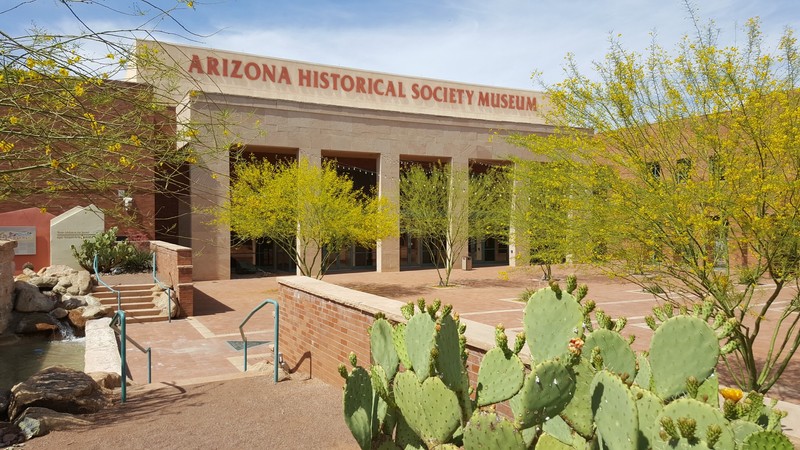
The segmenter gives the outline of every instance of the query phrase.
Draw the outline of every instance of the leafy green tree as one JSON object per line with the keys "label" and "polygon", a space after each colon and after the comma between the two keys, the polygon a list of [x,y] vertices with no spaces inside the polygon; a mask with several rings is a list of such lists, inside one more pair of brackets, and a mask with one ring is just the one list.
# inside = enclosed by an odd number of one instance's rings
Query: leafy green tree
{"label": "leafy green tree", "polygon": [[[644,56],[627,50],[614,41],[604,60],[595,63],[595,76],[581,74],[571,59],[567,65],[567,79],[549,88],[551,123],[561,127],[561,132],[547,138],[532,136],[514,138],[515,142],[570,168],[571,178],[585,192],[592,192],[602,183],[603,193],[584,200],[586,205],[574,212],[590,223],[575,240],[603,242],[603,266],[655,292],[666,292],[661,299],[679,305],[687,298],[712,298],[716,315],[735,324],[734,343],[739,347],[725,359],[730,377],[743,389],[765,393],[777,382],[800,346],[800,297],[787,292],[788,299],[778,299],[787,287],[797,286],[800,257],[800,117],[800,52],[792,30],[787,28],[776,51],[765,46],[758,20],[749,21],[742,47],[720,47],[712,24],[693,37],[685,37],[673,54],[654,43]],[[756,340],[769,343],[767,354],[756,354]]]}
{"label": "leafy green tree", "polygon": [[322,278],[341,252],[354,244],[375,249],[378,240],[390,237],[397,222],[396,209],[385,200],[374,195],[366,195],[360,190],[354,190],[352,180],[337,173],[334,162],[325,162],[320,167],[312,165],[306,160],[272,163],[265,159],[260,161],[243,161],[235,164],[228,207],[216,212],[219,218],[230,225],[231,230],[244,239],[269,238],[290,255],[303,275]]}
{"label": "leafy green tree", "polygon": [[[168,82],[180,76],[178,69],[153,56],[154,50],[135,45],[137,37],[148,36],[153,39],[162,31],[157,28],[167,23],[179,24],[176,13],[194,4],[186,1],[158,2],[131,0],[128,8],[120,9],[98,2],[57,2],[47,7],[66,9],[80,31],[70,34],[58,34],[35,28],[21,35],[12,35],[0,29],[0,199],[45,207],[66,197],[94,201],[104,197],[119,208],[103,211],[119,220],[126,217],[117,197],[120,190],[127,194],[170,193],[190,189],[182,170],[189,164],[203,166],[205,154],[228,148],[238,140],[230,133],[206,133],[202,121],[177,123],[176,98],[187,94],[178,90],[179,84]],[[87,8],[104,9],[108,19],[125,19],[127,23],[140,23],[127,29],[94,29],[81,19]],[[157,87],[120,81],[132,65],[148,68],[151,78],[161,80]],[[215,127],[228,130],[221,113],[213,122]],[[6,11],[28,7],[27,2],[20,2]],[[205,136],[213,136],[216,142],[199,142]],[[181,33],[192,34],[183,28]]]}
{"label": "leafy green tree", "polygon": [[432,258],[438,274],[440,286],[448,286],[453,268],[468,243],[469,238],[482,239],[489,237],[507,239],[510,209],[510,183],[507,170],[501,167],[491,168],[484,174],[469,174],[465,171],[453,171],[450,165],[438,163],[427,167],[414,165],[401,174],[400,189],[400,203],[401,231],[419,239]]}

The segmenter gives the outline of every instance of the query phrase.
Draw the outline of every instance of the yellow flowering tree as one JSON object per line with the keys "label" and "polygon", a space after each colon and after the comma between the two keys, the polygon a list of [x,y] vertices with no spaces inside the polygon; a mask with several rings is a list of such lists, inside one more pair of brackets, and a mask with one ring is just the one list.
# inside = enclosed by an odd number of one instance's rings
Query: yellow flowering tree
{"label": "yellow flowering tree", "polygon": [[393,236],[397,222],[396,207],[383,198],[354,189],[351,178],[338,174],[334,163],[326,162],[319,166],[312,165],[306,160],[272,163],[265,159],[260,161],[241,161],[234,166],[229,202],[225,208],[215,211],[221,221],[230,225],[231,230],[243,239],[268,238],[290,255],[303,275],[322,278],[331,265],[335,263],[340,253],[353,245],[375,249],[378,240]]}
{"label": "yellow flowering tree", "polygon": [[[568,59],[566,80],[548,88],[550,104],[549,120],[561,130],[551,137],[517,136],[513,141],[569,169],[571,181],[589,196],[565,200],[580,227],[574,248],[580,250],[585,242],[595,243],[594,251],[577,252],[584,259],[599,259],[607,269],[636,282],[671,303],[710,298],[721,318],[738,322],[731,345],[738,348],[725,359],[728,374],[742,389],[766,392],[776,383],[800,345],[800,300],[796,292],[800,261],[800,78],[800,56],[793,30],[787,30],[774,51],[766,47],[757,19],[747,23],[743,48],[719,46],[713,25],[694,37],[686,37],[672,53],[654,43],[645,54],[630,53],[614,40],[604,60],[595,63],[593,77],[581,74],[572,60]],[[756,340],[769,344],[767,353],[756,353]]]}
{"label": "yellow flowering tree", "polygon": [[[150,53],[134,46],[136,36],[158,33],[149,25],[171,19],[177,10],[193,7],[192,3],[176,0],[165,6],[141,0],[131,0],[130,7],[137,12],[133,17],[109,7],[107,14],[124,14],[126,19],[136,18],[143,24],[126,30],[115,29],[101,30],[88,28],[81,20],[76,2],[56,2],[55,8],[67,8],[83,30],[75,34],[61,35],[35,28],[22,35],[12,35],[0,30],[0,200],[10,200],[44,208],[66,197],[95,201],[104,197],[115,200],[99,204],[121,206],[117,198],[121,190],[126,195],[148,193],[173,193],[189,190],[185,169],[187,164],[202,164],[204,153],[229,148],[235,137],[197,145],[198,136],[210,136],[196,123],[177,123],[178,111],[168,86],[178,86],[174,83],[163,82],[158,89],[146,85],[124,82],[125,72],[132,64],[145,65],[162,80],[174,79],[179,75],[174,68],[160,62]],[[119,218],[126,216],[114,209],[105,211]],[[217,127],[226,128],[223,119],[211,121]]]}

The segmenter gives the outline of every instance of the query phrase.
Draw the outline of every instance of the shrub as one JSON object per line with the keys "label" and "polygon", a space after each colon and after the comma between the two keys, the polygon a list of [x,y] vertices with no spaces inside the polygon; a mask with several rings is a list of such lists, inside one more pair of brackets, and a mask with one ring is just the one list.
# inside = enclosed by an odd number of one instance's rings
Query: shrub
{"label": "shrub", "polygon": [[151,267],[151,257],[149,252],[137,249],[132,243],[125,241],[117,242],[117,228],[113,227],[108,230],[97,234],[92,238],[83,241],[79,249],[71,245],[73,255],[82,267],[94,274],[94,259],[96,254],[98,261],[98,271],[102,273],[108,273],[118,269],[124,272],[137,272],[146,270]]}

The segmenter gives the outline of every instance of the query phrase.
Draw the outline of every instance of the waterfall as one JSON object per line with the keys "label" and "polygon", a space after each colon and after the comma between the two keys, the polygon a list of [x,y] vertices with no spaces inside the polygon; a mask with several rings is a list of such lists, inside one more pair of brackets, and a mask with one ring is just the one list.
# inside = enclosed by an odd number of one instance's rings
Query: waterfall
{"label": "waterfall", "polygon": [[56,320],[61,338],[62,341],[75,341],[81,339],[76,336],[72,327],[67,320]]}

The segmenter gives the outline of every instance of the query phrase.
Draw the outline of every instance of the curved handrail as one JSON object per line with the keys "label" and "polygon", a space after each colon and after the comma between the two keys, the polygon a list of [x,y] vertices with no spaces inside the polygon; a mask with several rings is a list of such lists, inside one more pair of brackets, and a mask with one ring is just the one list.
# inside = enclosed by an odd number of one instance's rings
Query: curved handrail
{"label": "curved handrail", "polygon": [[134,346],[147,355],[148,371],[148,384],[152,383],[151,370],[151,348],[144,348],[126,334],[126,316],[124,310],[118,310],[113,317],[109,326],[120,334],[120,348],[121,370],[121,403],[125,403],[126,399],[127,357],[126,341],[130,341]]}
{"label": "curved handrail", "polygon": [[115,289],[110,286],[104,281],[103,281],[99,270],[98,269],[98,254],[94,254],[93,267],[96,278],[99,283],[108,289],[113,293],[116,294],[117,304],[117,310],[120,311],[122,310],[121,305],[121,292]]}
{"label": "curved handrail", "polygon": [[157,272],[156,261],[156,252],[152,252],[152,277],[156,285],[160,288],[166,291],[168,296],[168,307],[167,312],[168,318],[168,322],[171,323],[172,307],[172,293],[174,289],[170,286],[168,286],[160,281],[157,277],[156,272]]}
{"label": "curved handrail", "polygon": [[270,303],[274,305],[275,309],[274,338],[274,357],[273,361],[274,369],[274,383],[278,383],[278,372],[281,359],[279,351],[279,305],[277,301],[269,299],[267,299],[252,310],[239,326],[240,333],[243,341],[244,351],[244,372],[247,372],[247,340],[243,330],[244,326],[255,313],[267,304]]}

